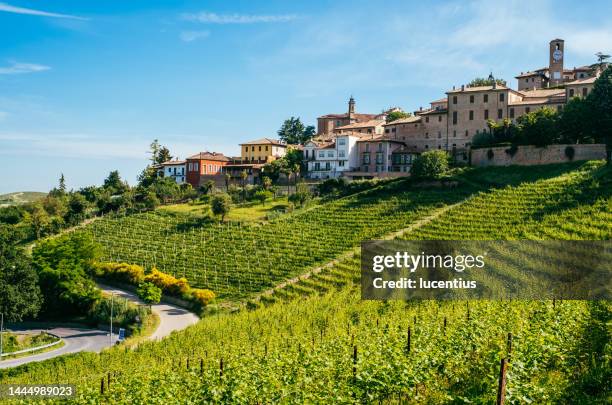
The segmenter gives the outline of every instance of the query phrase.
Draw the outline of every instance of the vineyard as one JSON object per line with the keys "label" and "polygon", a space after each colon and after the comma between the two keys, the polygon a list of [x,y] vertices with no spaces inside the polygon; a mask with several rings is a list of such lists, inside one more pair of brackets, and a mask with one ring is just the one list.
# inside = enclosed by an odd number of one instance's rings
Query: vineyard
{"label": "vineyard", "polygon": [[218,223],[191,216],[152,212],[117,218],[107,218],[97,221],[80,231],[90,233],[104,248],[103,260],[139,264],[149,269],[155,266],[162,271],[188,279],[192,285],[213,290],[221,298],[239,299],[271,287],[283,280],[301,273],[307,268],[325,263],[341,253],[358,245],[361,241],[377,237],[400,228],[437,208],[464,199],[473,188],[467,185],[459,190],[434,190],[406,191],[398,189],[401,185],[395,184],[333,201],[300,213],[261,224],[234,222]]}
{"label": "vineyard", "polygon": [[[612,305],[606,302],[564,301],[527,301],[385,302],[361,301],[358,288],[359,256],[351,256],[262,298],[263,305],[256,310],[205,317],[200,323],[159,343],[146,343],[131,351],[118,347],[100,354],[83,353],[0,373],[1,383],[73,383],[77,385],[77,403],[298,403],[429,403],[495,403],[501,357],[509,358],[506,399],[510,404],[539,403],[606,403],[612,387],[610,332]],[[378,234],[406,227],[407,218],[417,219],[442,203],[464,201],[401,237],[405,238],[456,239],[610,239],[612,228],[610,170],[597,163],[549,168],[548,173],[497,168],[497,176],[478,172],[466,175],[465,181],[472,183],[472,198],[453,199],[446,191],[381,191],[340,200],[323,209],[336,213],[338,219],[326,221],[314,211],[301,214],[332,232],[333,224],[356,220],[354,214],[365,207],[379,212],[402,206],[401,213],[386,211],[394,219],[376,224]],[[320,261],[334,252],[323,244],[310,246],[311,253],[321,246]],[[288,226],[307,225],[307,220],[298,216],[285,221]],[[217,238],[227,235],[220,226],[209,225]],[[352,215],[343,216],[340,207],[350,207]],[[272,223],[267,225],[280,232],[281,224]],[[353,235],[368,233],[358,226]],[[113,225],[130,219],[108,220]],[[336,251],[352,246],[336,244]],[[486,184],[490,187],[487,191],[476,191]]]}

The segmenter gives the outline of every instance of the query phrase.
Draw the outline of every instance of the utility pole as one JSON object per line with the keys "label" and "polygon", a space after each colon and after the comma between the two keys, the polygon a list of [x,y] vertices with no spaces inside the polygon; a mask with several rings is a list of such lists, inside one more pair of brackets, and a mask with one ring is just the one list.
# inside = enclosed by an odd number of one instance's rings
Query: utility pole
{"label": "utility pole", "polygon": [[113,344],[113,303],[114,293],[111,293],[111,304],[110,323],[110,345],[112,348]]}

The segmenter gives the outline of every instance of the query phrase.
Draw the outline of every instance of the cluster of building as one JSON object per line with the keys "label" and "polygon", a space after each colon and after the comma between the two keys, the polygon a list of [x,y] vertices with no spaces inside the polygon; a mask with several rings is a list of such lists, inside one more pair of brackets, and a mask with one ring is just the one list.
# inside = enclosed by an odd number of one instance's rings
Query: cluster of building
{"label": "cluster of building", "polygon": [[408,117],[387,122],[387,115],[401,109],[393,108],[378,114],[357,113],[355,101],[352,96],[348,103],[348,112],[339,114],[327,114],[317,118],[317,135],[304,145],[294,146],[267,138],[241,144],[241,157],[229,158],[217,153],[204,152],[190,157],[183,161],[165,162],[160,169],[164,174],[197,186],[205,179],[227,173],[236,178],[246,169],[250,182],[256,182],[263,165],[284,155],[288,147],[297,147],[302,150],[307,169],[306,177],[316,179],[344,177],[350,179],[407,176],[415,156],[429,150],[444,150],[458,160],[467,160],[469,148],[475,136],[488,131],[488,121],[514,120],[523,115],[544,107],[562,110],[565,104],[574,97],[587,97],[605,64],[564,69],[564,41],[556,38],[549,43],[549,66],[517,75],[518,90],[496,83],[493,74],[489,76],[490,85],[474,87],[463,85],[448,90],[444,97],[429,103],[429,108],[420,108]]}

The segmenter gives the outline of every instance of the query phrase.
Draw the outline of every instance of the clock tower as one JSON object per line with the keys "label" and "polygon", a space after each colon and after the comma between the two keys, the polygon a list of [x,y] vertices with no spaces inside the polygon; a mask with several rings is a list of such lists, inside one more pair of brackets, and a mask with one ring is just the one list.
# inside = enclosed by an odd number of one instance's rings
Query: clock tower
{"label": "clock tower", "polygon": [[549,65],[549,80],[550,86],[557,86],[563,83],[563,79],[564,51],[564,40],[560,39],[555,39],[550,42]]}

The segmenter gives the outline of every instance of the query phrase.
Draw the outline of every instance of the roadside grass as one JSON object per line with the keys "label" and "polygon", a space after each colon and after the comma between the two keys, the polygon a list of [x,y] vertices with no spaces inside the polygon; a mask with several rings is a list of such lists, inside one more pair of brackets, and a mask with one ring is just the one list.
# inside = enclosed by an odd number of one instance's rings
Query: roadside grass
{"label": "roadside grass", "polygon": [[[29,352],[12,355],[3,356],[0,362],[4,360],[14,359],[21,358],[52,351],[62,348],[65,344],[64,340],[60,338],[60,342],[54,346],[42,348],[43,349],[36,350]],[[17,350],[22,350],[26,348],[21,348]]]}
{"label": "roadside grass", "polygon": [[137,330],[129,337],[123,342],[122,346],[133,348],[146,341],[158,328],[160,323],[160,319],[158,315],[152,312],[151,314],[145,318],[145,321],[138,330]]}

